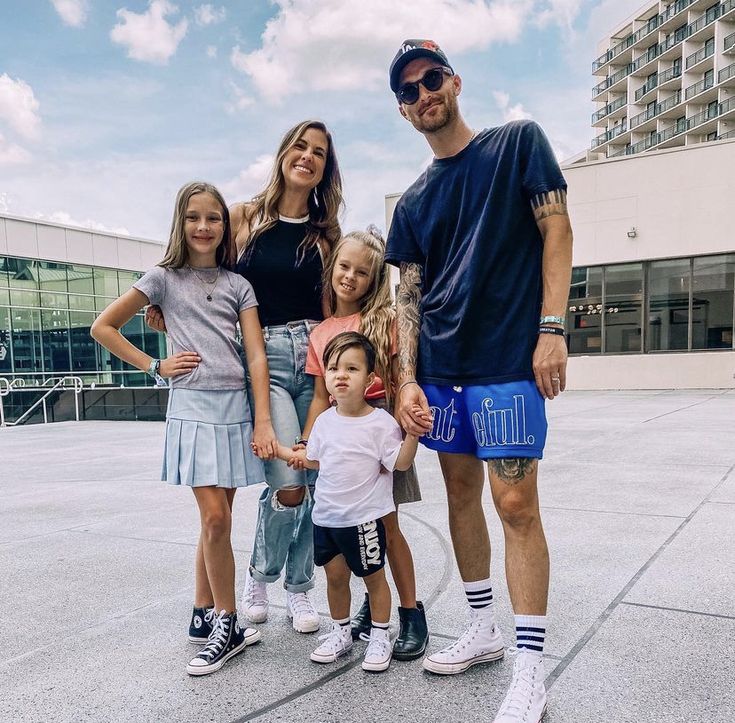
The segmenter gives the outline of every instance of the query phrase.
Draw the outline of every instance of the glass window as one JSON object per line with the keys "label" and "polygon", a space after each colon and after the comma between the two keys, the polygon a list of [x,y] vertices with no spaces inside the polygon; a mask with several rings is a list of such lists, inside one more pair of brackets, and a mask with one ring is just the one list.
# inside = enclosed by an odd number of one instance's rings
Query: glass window
{"label": "glass window", "polygon": [[122,294],[129,290],[132,286],[134,282],[141,278],[143,274],[138,272],[118,271],[120,291],[119,293]]}
{"label": "glass window", "polygon": [[10,313],[10,308],[0,308],[0,373],[11,372],[12,368],[11,337]]}
{"label": "glass window", "polygon": [[649,268],[648,350],[653,351],[678,350],[686,350],[688,345],[690,274],[690,259],[674,259],[651,262]]}
{"label": "glass window", "polygon": [[97,369],[97,345],[90,335],[90,328],[95,318],[95,314],[91,312],[71,311],[69,315],[70,321],[70,327],[71,369],[76,373],[82,371],[93,371]]}
{"label": "glass window", "polygon": [[733,348],[733,317],[735,266],[735,254],[695,258],[693,268],[692,299],[692,349],[704,349]]}
{"label": "glass window", "polygon": [[96,309],[98,312],[104,310],[111,302],[115,300],[114,298],[96,296],[94,300]]}
{"label": "glass window", "polygon": [[12,307],[37,307],[40,305],[39,296],[39,292],[34,290],[28,290],[16,288],[10,288],[10,302]]}
{"label": "glass window", "polygon": [[79,265],[70,265],[67,269],[68,289],[70,293],[89,294],[94,294],[94,276],[92,267]]}
{"label": "glass window", "polygon": [[54,262],[38,261],[36,267],[36,272],[38,276],[39,286],[42,291],[67,292],[67,288],[66,265]]}
{"label": "glass window", "polygon": [[567,320],[567,335],[569,352],[573,354],[596,354],[601,352],[602,348],[601,314],[602,308],[602,267],[581,267],[573,269]]}
{"label": "glass window", "polygon": [[68,305],[68,295],[63,293],[40,292],[41,306],[47,308],[57,308],[66,309]]}
{"label": "glass window", "polygon": [[85,296],[70,294],[68,298],[69,306],[70,309],[79,310],[86,310],[95,311],[95,296]]}
{"label": "glass window", "polygon": [[99,268],[93,268],[94,292],[99,296],[104,296],[116,298],[119,294],[117,271],[113,269]]}
{"label": "glass window", "polygon": [[15,372],[38,372],[42,371],[41,348],[41,326],[40,311],[35,309],[17,309],[12,310],[11,320],[12,344],[12,350]]}
{"label": "glass window", "polygon": [[67,311],[42,309],[41,314],[44,367],[45,374],[69,373],[70,368],[69,345],[69,317]]}
{"label": "glass window", "polygon": [[640,263],[607,266],[605,270],[604,320],[605,326],[605,353],[641,352],[642,346],[643,265]]}

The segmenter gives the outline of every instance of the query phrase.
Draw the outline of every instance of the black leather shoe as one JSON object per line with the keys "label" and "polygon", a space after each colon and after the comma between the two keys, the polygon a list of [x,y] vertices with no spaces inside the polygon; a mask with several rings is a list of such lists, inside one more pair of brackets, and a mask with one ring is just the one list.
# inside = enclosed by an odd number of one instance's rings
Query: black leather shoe
{"label": "black leather shoe", "polygon": [[367,593],[365,593],[365,597],[362,605],[355,616],[352,619],[351,628],[352,640],[358,640],[361,633],[370,634],[372,623],[369,601],[369,597]]}
{"label": "black leather shoe", "polygon": [[423,603],[417,600],[417,608],[398,607],[400,625],[398,637],[395,641],[393,649],[393,658],[399,660],[413,660],[424,655],[429,640],[429,636]]}

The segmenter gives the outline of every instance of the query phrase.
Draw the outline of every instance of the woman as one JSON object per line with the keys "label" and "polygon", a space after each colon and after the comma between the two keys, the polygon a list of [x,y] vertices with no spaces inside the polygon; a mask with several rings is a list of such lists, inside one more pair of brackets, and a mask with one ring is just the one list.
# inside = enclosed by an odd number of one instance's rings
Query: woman
{"label": "woman", "polygon": [[[341,178],[331,136],[323,122],[305,120],[288,131],[280,144],[268,185],[253,201],[232,207],[232,223],[239,254],[236,271],[246,277],[254,287],[264,333],[270,378],[272,424],[279,439],[299,441],[313,394],[313,378],[304,371],[310,330],[325,317],[322,284],[323,265],[340,236],[338,214],[343,204]],[[313,587],[313,530],[311,521],[313,473],[291,469],[281,459],[266,461],[267,487],[261,495],[254,545],[242,600],[243,614],[252,622],[265,622],[268,610],[266,583],[276,581],[285,567],[285,588],[287,592],[287,614],[297,632],[316,632],[320,620],[306,593]]]}

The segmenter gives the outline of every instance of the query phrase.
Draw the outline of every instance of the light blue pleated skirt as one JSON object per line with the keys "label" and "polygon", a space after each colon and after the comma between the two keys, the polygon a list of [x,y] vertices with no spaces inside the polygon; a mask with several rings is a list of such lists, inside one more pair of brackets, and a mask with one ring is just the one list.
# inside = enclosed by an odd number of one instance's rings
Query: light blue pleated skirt
{"label": "light blue pleated skirt", "polygon": [[246,390],[221,390],[211,391],[171,388],[169,392],[162,480],[174,485],[211,486],[234,488],[265,482],[263,463],[252,453],[251,446],[253,428]]}

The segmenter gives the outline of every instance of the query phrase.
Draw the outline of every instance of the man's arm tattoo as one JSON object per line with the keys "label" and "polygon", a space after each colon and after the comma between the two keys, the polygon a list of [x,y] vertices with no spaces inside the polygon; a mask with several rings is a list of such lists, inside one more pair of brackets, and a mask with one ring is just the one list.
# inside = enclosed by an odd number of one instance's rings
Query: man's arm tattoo
{"label": "man's arm tattoo", "polygon": [[535,458],[503,458],[499,459],[489,459],[488,464],[491,470],[505,483],[511,485],[517,484],[536,469],[537,461]]}
{"label": "man's arm tattoo", "polygon": [[568,216],[567,203],[567,195],[565,190],[558,189],[549,192],[545,192],[538,194],[531,199],[531,204],[535,219],[537,222],[550,216],[557,215]]}
{"label": "man's arm tattoo", "polygon": [[400,281],[396,301],[397,311],[399,380],[411,379],[415,377],[419,330],[420,326],[420,304],[422,293],[422,271],[419,264],[403,262],[400,266]]}

